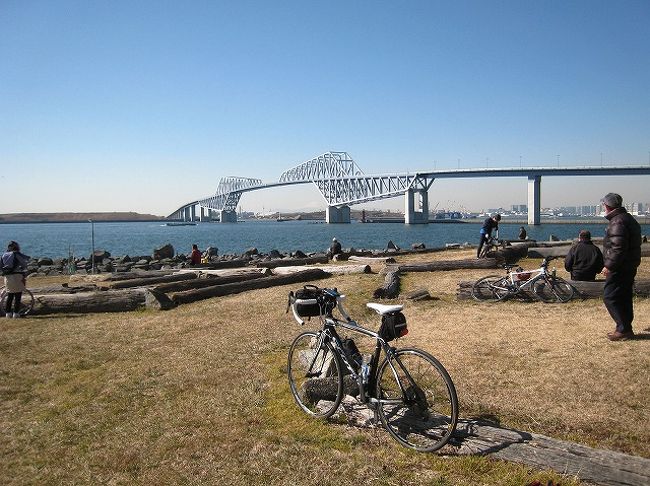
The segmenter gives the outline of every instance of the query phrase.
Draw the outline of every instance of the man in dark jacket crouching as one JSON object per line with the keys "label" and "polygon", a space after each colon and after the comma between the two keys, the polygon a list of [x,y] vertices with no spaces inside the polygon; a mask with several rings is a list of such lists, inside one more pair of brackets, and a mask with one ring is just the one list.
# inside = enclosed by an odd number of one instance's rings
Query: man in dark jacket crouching
{"label": "man in dark jacket crouching", "polygon": [[606,278],[604,289],[604,304],[616,324],[615,331],[608,333],[608,338],[613,341],[626,340],[635,337],[632,329],[633,313],[633,289],[634,281],[641,256],[641,230],[640,226],[634,217],[628,213],[622,205],[622,197],[614,193],[609,193],[601,200],[605,209],[605,217],[609,222],[603,242],[604,256],[604,266],[603,273]]}
{"label": "man in dark jacket crouching", "polygon": [[602,252],[591,240],[591,233],[587,230],[580,230],[578,242],[572,246],[565,258],[565,269],[572,274],[570,279],[580,281],[594,281],[597,274],[602,271],[604,264]]}

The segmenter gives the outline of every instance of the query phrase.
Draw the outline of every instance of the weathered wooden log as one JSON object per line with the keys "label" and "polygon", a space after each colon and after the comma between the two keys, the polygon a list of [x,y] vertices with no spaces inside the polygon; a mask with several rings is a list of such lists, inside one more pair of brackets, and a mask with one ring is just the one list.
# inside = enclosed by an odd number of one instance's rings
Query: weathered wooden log
{"label": "weathered wooden log", "polygon": [[427,289],[422,288],[412,291],[400,294],[399,297],[401,299],[418,301],[423,300],[432,300],[433,298]]}
{"label": "weathered wooden log", "polygon": [[162,276],[158,276],[117,281],[113,281],[106,286],[112,289],[118,289],[153,286],[157,284],[193,280],[198,278],[198,272],[186,272],[182,273]]}
{"label": "weathered wooden log", "polygon": [[156,277],[170,275],[176,272],[178,270],[168,269],[166,270],[138,270],[127,272],[121,272],[81,275],[83,274],[74,274],[69,277],[70,282],[96,282],[113,281],[133,279],[139,278]]}
{"label": "weathered wooden log", "polygon": [[395,257],[373,257],[359,256],[353,255],[348,258],[348,261],[354,262],[371,264],[374,263],[395,263]]}
{"label": "weathered wooden log", "polygon": [[[564,258],[568,253],[571,247],[571,244],[565,244],[547,247],[532,247],[528,248],[528,257],[537,258],[543,258],[549,256],[560,258]],[[641,257],[650,257],[650,244],[645,243],[641,245]],[[602,250],[602,245],[597,245]]]}
{"label": "weathered wooden log", "polygon": [[250,260],[241,258],[230,260],[222,260],[214,262],[196,264],[192,264],[189,268],[196,270],[209,270],[243,267],[249,264]]}
{"label": "weathered wooden log", "polygon": [[398,297],[400,286],[400,270],[397,268],[393,268],[393,270],[386,273],[383,285],[375,290],[373,293],[373,298],[385,298],[390,299]]}
{"label": "weathered wooden log", "polygon": [[256,266],[262,268],[268,268],[273,269],[279,267],[299,266],[319,264],[327,264],[329,260],[327,255],[319,255],[317,256],[302,258],[291,258],[275,259],[267,261],[263,261],[255,263]]}
{"label": "weathered wooden log", "polygon": [[276,286],[309,281],[329,277],[331,274],[319,269],[303,269],[303,271],[287,275],[280,275],[245,281],[213,286],[206,288],[172,293],[168,296],[176,304],[182,304],[213,297],[229,295],[246,291]]}
{"label": "weathered wooden log", "polygon": [[[272,273],[270,269],[262,269],[255,267],[239,267],[241,268],[221,269],[202,269],[199,273],[200,277],[225,277],[245,275],[255,274],[270,275]],[[195,270],[181,269],[176,273],[193,273],[197,271]]]}
{"label": "weathered wooden log", "polygon": [[59,285],[53,285],[31,288],[28,289],[35,295],[48,294],[71,294],[83,292],[88,292],[101,290],[101,288],[94,284],[85,284],[70,286],[67,284],[61,284]]}
{"label": "weathered wooden log", "polygon": [[184,291],[203,288],[230,283],[246,281],[265,277],[264,273],[259,272],[257,273],[250,273],[220,277],[216,276],[209,278],[202,278],[186,281],[159,284],[153,287],[157,291],[165,293]]}
{"label": "weathered wooden log", "polygon": [[439,271],[443,271],[463,269],[484,269],[497,268],[501,265],[498,260],[493,258],[484,258],[480,259],[444,260],[422,263],[400,264],[386,267],[388,272],[392,266],[402,272],[418,272]]}
{"label": "weathered wooden log", "polygon": [[145,308],[149,309],[164,310],[174,307],[174,303],[164,294],[147,288],[136,288],[132,289],[109,290],[71,294],[50,294],[36,295],[34,301],[34,308],[29,315],[37,315],[57,313],[83,313],[116,312],[130,311]]}
{"label": "weathered wooden log", "polygon": [[277,275],[287,275],[305,270],[306,269],[316,269],[325,271],[331,274],[347,274],[370,273],[371,269],[369,265],[359,264],[352,265],[320,265],[316,267],[312,266],[286,267],[278,267],[273,269],[273,273]]}
{"label": "weathered wooden log", "polygon": [[[487,455],[499,459],[555,471],[562,474],[574,475],[584,481],[595,484],[622,486],[644,486],[650,484],[650,459],[625,454],[608,450],[598,449],[537,434],[503,428],[487,422],[459,419],[456,429],[448,444],[441,451],[442,453],[460,455]],[[377,426],[373,412],[350,396],[345,396],[335,418],[345,419],[350,426],[366,428]]]}

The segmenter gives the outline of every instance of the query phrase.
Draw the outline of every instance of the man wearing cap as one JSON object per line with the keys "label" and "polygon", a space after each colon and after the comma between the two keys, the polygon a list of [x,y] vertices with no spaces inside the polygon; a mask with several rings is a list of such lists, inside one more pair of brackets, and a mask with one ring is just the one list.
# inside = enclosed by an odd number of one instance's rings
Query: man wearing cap
{"label": "man wearing cap", "polygon": [[572,246],[566,256],[564,265],[566,270],[571,273],[571,279],[579,281],[594,281],[597,274],[602,271],[604,264],[602,252],[591,240],[591,233],[587,230],[581,230],[579,234],[578,242]]}
{"label": "man wearing cap", "polygon": [[632,329],[633,313],[633,289],[634,281],[641,256],[641,230],[640,226],[634,217],[628,213],[622,205],[622,197],[615,193],[609,193],[601,199],[605,209],[605,217],[609,222],[603,242],[604,256],[604,266],[603,273],[606,278],[603,301],[608,311],[616,324],[616,330],[607,334],[609,339],[613,341],[626,340],[635,337]]}

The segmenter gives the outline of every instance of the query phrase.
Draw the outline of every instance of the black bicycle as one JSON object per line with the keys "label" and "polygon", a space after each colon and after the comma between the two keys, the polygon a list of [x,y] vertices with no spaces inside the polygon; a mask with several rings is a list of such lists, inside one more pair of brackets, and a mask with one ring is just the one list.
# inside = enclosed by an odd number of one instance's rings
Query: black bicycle
{"label": "black bicycle", "polygon": [[[289,296],[289,305],[297,322],[304,324],[305,317],[318,317],[322,325],[321,330],[303,332],[294,339],[288,354],[288,377],[291,390],[296,402],[304,412],[315,417],[328,418],[336,412],[344,395],[351,395],[371,409],[391,435],[402,445],[420,451],[436,451],[446,444],[455,430],[458,417],[458,401],[454,385],[448,373],[440,362],[429,353],[415,348],[395,348],[388,343],[409,332],[401,305],[366,304],[381,316],[383,322],[378,332],[362,327],[348,315],[343,306],[344,297],[335,289],[306,287]],[[362,356],[352,339],[342,339],[337,332],[337,327],[375,339],[375,349],[371,356]],[[344,319],[333,318],[332,311],[336,308]]]}

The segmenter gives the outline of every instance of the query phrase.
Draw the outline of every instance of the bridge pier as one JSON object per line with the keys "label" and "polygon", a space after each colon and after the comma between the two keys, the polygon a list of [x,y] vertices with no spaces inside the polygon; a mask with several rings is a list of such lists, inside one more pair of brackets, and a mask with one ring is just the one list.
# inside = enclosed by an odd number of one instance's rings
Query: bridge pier
{"label": "bridge pier", "polygon": [[220,217],[220,222],[223,223],[236,223],[237,221],[237,215],[236,211],[232,210],[221,210],[219,211]]}
{"label": "bridge pier", "polygon": [[190,221],[190,207],[188,206],[183,209],[183,214],[182,218],[184,222]]}
{"label": "bridge pier", "polygon": [[[428,191],[424,189],[410,189],[405,192],[405,207],[404,216],[405,224],[427,224],[429,221],[428,196]],[[420,209],[415,209],[419,206]]]}
{"label": "bridge pier", "polygon": [[326,223],[351,223],[350,212],[350,206],[343,206],[339,207],[333,206],[327,206],[326,211]]}
{"label": "bridge pier", "polygon": [[528,195],[527,218],[529,225],[540,225],[541,221],[541,195],[540,191],[541,183],[541,175],[528,175]]}

